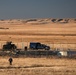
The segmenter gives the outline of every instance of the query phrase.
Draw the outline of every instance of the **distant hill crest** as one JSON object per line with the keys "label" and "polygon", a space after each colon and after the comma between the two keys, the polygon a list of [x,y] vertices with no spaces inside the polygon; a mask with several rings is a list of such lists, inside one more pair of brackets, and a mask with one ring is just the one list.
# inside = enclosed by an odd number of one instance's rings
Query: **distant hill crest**
{"label": "distant hill crest", "polygon": [[21,23],[26,24],[26,23],[35,24],[41,24],[54,23],[64,23],[62,24],[69,23],[76,23],[76,19],[74,18],[75,19],[69,18],[64,18],[62,19],[58,18],[60,19],[56,18],[48,18],[44,19],[13,19],[5,20],[1,19],[0,22],[0,24],[4,23],[17,24],[23,24]]}

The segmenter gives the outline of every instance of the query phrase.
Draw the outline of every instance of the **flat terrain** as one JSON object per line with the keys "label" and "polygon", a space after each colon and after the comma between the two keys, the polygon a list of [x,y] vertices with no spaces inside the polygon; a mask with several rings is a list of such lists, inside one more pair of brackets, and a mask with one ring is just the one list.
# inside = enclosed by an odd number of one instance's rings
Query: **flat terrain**
{"label": "flat terrain", "polygon": [[2,49],[2,45],[7,41],[12,41],[18,45],[18,47],[22,47],[20,46],[21,44],[19,43],[24,42],[24,46],[29,44],[29,42],[39,42],[44,43],[50,45],[50,47],[55,48],[70,48],[74,49],[73,48],[75,49],[76,47],[76,19],[30,19],[28,20],[0,20],[0,40],[1,44],[0,46]]}
{"label": "flat terrain", "polygon": [[[44,43],[48,45],[53,49],[58,48],[69,49],[67,48],[74,49],[76,50],[76,19],[54,19],[48,18],[50,19],[36,19],[20,20],[0,20],[0,49],[2,49],[2,47],[6,42],[7,41],[11,41],[16,44],[18,48],[23,48],[23,46],[28,46],[29,48],[29,43],[32,42],[39,42]],[[23,58],[25,57],[21,58],[21,57],[17,58],[13,58],[13,65],[10,66],[8,61],[9,57],[6,56],[6,57],[1,56],[0,59],[0,75],[76,75],[76,60],[74,59],[70,59],[64,58],[66,59],[62,58],[63,59],[59,58],[52,58],[54,57],[46,58],[29,58],[31,57],[27,58]]]}
{"label": "flat terrain", "polygon": [[24,74],[31,75],[51,75],[49,74],[54,75],[76,75],[76,60],[74,59],[63,59],[49,58],[13,58],[13,63],[10,67],[8,60],[8,57],[4,57],[6,58],[0,58],[0,74],[3,75],[26,75]]}

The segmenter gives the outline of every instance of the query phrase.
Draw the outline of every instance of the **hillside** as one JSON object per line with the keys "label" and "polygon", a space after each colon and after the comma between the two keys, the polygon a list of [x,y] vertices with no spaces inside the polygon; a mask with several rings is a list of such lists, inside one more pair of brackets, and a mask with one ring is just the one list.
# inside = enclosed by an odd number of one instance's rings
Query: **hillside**
{"label": "hillside", "polygon": [[0,20],[0,24],[24,24],[28,23],[35,24],[42,24],[55,23],[60,23],[64,24],[69,23],[76,23],[76,19],[72,19],[66,18],[68,19],[64,18],[66,19],[56,19],[48,18],[46,19],[16,19],[4,20],[2,20],[4,19]]}

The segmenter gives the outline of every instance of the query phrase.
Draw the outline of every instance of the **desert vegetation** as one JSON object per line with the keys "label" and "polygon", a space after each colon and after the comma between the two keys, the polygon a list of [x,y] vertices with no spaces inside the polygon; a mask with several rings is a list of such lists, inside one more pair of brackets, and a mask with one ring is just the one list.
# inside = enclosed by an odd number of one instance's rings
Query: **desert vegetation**
{"label": "desert vegetation", "polygon": [[[37,42],[45,43],[51,45],[51,47],[57,48],[57,44],[58,45],[63,48],[64,47],[65,49],[66,47],[64,46],[67,46],[68,49],[70,47],[72,49],[76,48],[76,19],[55,19],[49,18],[47,19],[28,19],[24,20],[24,19],[19,20],[13,19],[15,20],[0,20],[0,29],[1,27],[0,32],[0,40],[2,44],[2,42],[4,43],[6,41],[10,41],[10,40],[14,42],[15,43],[19,43],[23,42],[28,43],[32,41],[32,42],[36,41]],[[63,47],[62,46],[60,45],[63,45]]]}
{"label": "desert vegetation", "polygon": [[1,62],[0,60],[0,74],[2,75],[6,75],[4,74],[8,75],[12,74],[10,75],[25,75],[25,74],[29,75],[33,74],[31,75],[47,75],[45,74],[50,75],[50,74],[53,75],[76,75],[76,66],[75,68],[76,64],[76,60],[74,59],[62,59],[48,58],[13,58],[14,62],[13,60],[13,65],[10,66],[8,61],[8,57],[2,58],[4,57],[0,58]]}
{"label": "desert vegetation", "polygon": [[[29,46],[29,43],[32,42],[39,42],[47,44],[51,47],[51,49],[61,48],[67,50],[68,48],[76,50],[76,19],[54,19],[50,18],[48,19],[35,19],[21,20],[23,19],[18,20],[14,19],[15,20],[0,20],[0,50],[2,49],[2,45],[6,43],[6,41],[11,41],[19,47],[17,48],[22,48],[22,42],[24,46]],[[60,58],[46,57],[38,58],[40,57],[35,58],[29,57],[26,58],[26,57],[13,58],[14,62],[13,60],[13,65],[9,65],[8,58],[10,57],[6,56],[0,56],[0,74],[3,75],[26,75],[24,74],[31,75],[76,75],[76,60],[74,59],[62,58],[62,59]]]}

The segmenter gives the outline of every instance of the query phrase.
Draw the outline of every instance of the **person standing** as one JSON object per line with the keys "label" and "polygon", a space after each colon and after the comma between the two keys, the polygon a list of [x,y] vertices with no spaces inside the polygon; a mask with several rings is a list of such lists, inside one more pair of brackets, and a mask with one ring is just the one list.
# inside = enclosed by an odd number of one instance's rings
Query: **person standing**
{"label": "person standing", "polygon": [[10,65],[12,65],[13,59],[14,58],[10,57],[9,60],[8,60]]}

